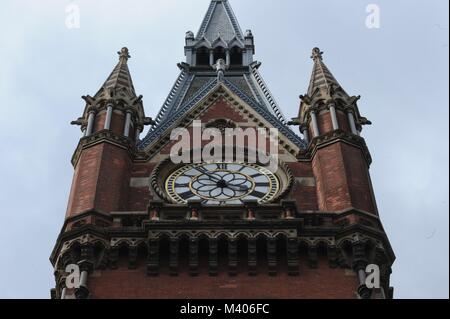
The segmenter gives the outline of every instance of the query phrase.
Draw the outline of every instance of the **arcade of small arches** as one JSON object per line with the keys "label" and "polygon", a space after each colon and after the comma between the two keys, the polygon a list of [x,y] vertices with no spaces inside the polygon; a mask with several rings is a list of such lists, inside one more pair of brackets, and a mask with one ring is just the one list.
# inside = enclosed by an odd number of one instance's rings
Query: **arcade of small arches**
{"label": "arcade of small arches", "polygon": [[208,67],[214,65],[219,59],[223,59],[229,67],[239,66],[243,66],[243,49],[237,46],[231,48],[227,48],[220,46],[213,48],[209,48],[205,46],[201,46],[195,50],[195,56],[196,66],[201,67]]}
{"label": "arcade of small arches", "polygon": [[109,241],[100,238],[76,239],[66,243],[57,264],[57,269],[63,270],[68,264],[77,263],[81,260],[91,260],[92,269],[114,269],[125,267],[132,269],[147,267],[147,274],[151,276],[166,275],[176,275],[186,270],[192,275],[208,274],[213,276],[221,272],[226,272],[231,276],[243,273],[250,275],[276,275],[280,273],[286,273],[293,276],[299,275],[300,265],[305,262],[310,268],[317,268],[320,261],[327,261],[330,268],[353,268],[356,262],[357,249],[362,250],[366,262],[385,262],[382,256],[384,251],[381,243],[371,238],[359,239],[345,238],[338,241],[331,237],[297,237],[297,230],[263,230],[258,232],[252,231],[194,231],[150,231],[148,238],[113,238]]}

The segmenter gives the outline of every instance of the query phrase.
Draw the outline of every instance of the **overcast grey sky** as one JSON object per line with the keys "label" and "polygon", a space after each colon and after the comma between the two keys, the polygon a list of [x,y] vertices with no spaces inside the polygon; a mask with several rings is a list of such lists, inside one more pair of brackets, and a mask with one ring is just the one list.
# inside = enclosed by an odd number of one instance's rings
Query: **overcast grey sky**
{"label": "overcast grey sky", "polygon": [[[285,114],[293,118],[298,112],[298,95],[306,92],[312,68],[311,49],[317,45],[325,52],[324,61],[349,94],[361,95],[360,112],[375,124],[363,131],[374,160],[371,171],[381,217],[397,257],[392,277],[396,298],[449,298],[449,225],[448,176],[449,159],[448,0],[277,0],[230,0],[243,29],[252,29],[256,43],[256,59],[262,62],[261,72]],[[68,123],[81,115],[84,107],[80,95],[95,94],[117,62],[117,50],[126,45],[132,56],[129,65],[138,94],[143,94],[147,116],[155,116],[179,72],[176,63],[183,61],[184,34],[187,30],[197,31],[210,0],[152,0],[148,1],[88,0],[67,1],[59,0],[3,0],[0,15],[0,127],[1,142],[0,173],[0,298],[48,298],[54,280],[48,259],[63,222],[73,172],[70,159],[80,136],[79,130]],[[377,4],[381,10],[380,29],[368,29],[365,24],[366,6],[371,3]],[[71,3],[77,4],[81,11],[80,29],[67,29],[65,7]]]}

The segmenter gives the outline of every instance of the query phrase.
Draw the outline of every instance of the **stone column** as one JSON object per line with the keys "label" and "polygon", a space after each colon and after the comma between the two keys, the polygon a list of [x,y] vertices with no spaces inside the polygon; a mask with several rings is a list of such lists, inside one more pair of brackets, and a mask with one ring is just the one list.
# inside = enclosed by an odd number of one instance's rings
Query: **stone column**
{"label": "stone column", "polygon": [[320,135],[320,133],[317,118],[316,111],[312,110],[311,113],[311,120],[313,128],[314,137],[316,137]]}
{"label": "stone column", "polygon": [[339,128],[338,120],[335,105],[333,104],[331,104],[329,108],[330,109],[330,113],[333,127],[333,130],[338,130]]}
{"label": "stone column", "polygon": [[356,135],[359,135],[359,133],[356,127],[355,119],[353,113],[351,111],[347,111],[349,112],[347,113],[350,126],[352,133]]}
{"label": "stone column", "polygon": [[214,65],[216,61],[214,61],[214,54],[213,50],[210,50],[210,65],[212,66]]}
{"label": "stone column", "polygon": [[135,138],[136,144],[139,140],[139,137],[141,132],[139,131],[141,131],[140,128],[137,128],[136,130],[136,134]]}
{"label": "stone column", "polygon": [[125,137],[129,137],[130,130],[131,124],[131,111],[127,111],[126,116],[124,131],[124,135]]}
{"label": "stone column", "polygon": [[231,50],[226,50],[226,65],[229,66],[231,62],[230,51]]}
{"label": "stone column", "polygon": [[92,134],[93,130],[94,123],[95,119],[95,111],[90,111],[89,114],[88,119],[88,123],[86,131],[86,137],[90,136]]}
{"label": "stone column", "polygon": [[105,130],[109,130],[111,126],[111,123],[113,111],[113,106],[112,104],[108,104],[107,106],[107,110],[106,119],[104,127]]}
{"label": "stone column", "polygon": [[310,140],[309,137],[309,133],[307,125],[305,125],[301,127],[301,130],[304,137],[306,143],[309,144]]}
{"label": "stone column", "polygon": [[360,286],[358,288],[358,295],[363,299],[370,299],[371,295],[371,291],[366,285],[366,272],[365,272],[368,262],[366,255],[364,243],[358,241],[353,243],[353,248],[352,246],[353,254],[353,263],[352,267],[356,274],[357,274]]}

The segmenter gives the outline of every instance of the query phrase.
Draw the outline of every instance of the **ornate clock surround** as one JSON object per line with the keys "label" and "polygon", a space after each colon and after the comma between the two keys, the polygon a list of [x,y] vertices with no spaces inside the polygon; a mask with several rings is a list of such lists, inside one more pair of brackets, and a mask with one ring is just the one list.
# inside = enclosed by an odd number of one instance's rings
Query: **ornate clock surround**
{"label": "ornate clock surround", "polygon": [[[170,204],[183,204],[173,200],[168,194],[166,187],[166,180],[175,172],[190,164],[174,164],[169,157],[168,158],[160,162],[153,171],[150,177],[150,185],[152,189],[161,199]],[[274,173],[279,183],[279,189],[276,194],[272,195],[267,203],[276,203],[286,195],[291,189],[293,182],[293,174],[287,165],[280,161],[278,171]],[[260,163],[254,164],[231,162],[223,162],[230,164],[239,164],[259,166],[264,169],[264,165]]]}

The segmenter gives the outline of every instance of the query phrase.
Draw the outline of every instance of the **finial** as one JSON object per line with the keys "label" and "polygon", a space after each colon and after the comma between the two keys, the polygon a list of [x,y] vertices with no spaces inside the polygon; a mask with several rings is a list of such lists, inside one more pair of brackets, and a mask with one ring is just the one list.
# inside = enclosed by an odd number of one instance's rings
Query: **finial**
{"label": "finial", "polygon": [[323,52],[317,47],[315,47],[312,51],[312,55],[311,57],[314,61],[318,59],[321,60],[322,60],[322,58]]}
{"label": "finial", "polygon": [[245,31],[247,32],[246,33],[245,37],[253,37],[252,31],[249,29]]}
{"label": "finial", "polygon": [[123,47],[119,53],[118,51],[119,56],[119,60],[124,60],[126,62],[131,56],[130,57],[128,48],[124,47]]}
{"label": "finial", "polygon": [[187,31],[186,34],[186,39],[194,39],[194,33],[191,31]]}

